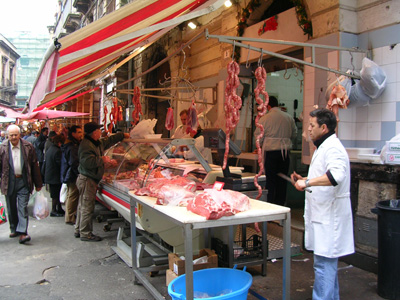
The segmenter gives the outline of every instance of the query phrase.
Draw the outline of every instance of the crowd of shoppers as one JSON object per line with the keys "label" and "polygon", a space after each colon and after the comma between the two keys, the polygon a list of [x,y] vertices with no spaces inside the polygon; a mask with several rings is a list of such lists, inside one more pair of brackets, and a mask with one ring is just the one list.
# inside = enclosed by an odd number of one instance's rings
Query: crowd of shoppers
{"label": "crowd of shoppers", "polygon": [[[29,198],[35,188],[39,192],[45,183],[48,188],[52,201],[50,217],[65,217],[66,224],[75,225],[75,236],[83,241],[102,241],[101,237],[94,235],[92,220],[94,209],[97,186],[101,179],[105,170],[103,157],[104,151],[125,138],[129,138],[129,134],[121,132],[101,138],[101,126],[94,122],[90,122],[84,125],[84,136],[81,126],[73,126],[59,133],[52,131],[45,127],[40,130],[40,135],[36,130],[22,138],[20,127],[16,125],[10,125],[2,135],[3,139],[0,145],[0,155],[1,193],[5,196],[10,230],[10,238],[19,237],[19,243],[24,244],[32,239],[28,234],[28,206]],[[60,200],[60,193],[63,182],[67,185],[67,194],[64,212]]]}

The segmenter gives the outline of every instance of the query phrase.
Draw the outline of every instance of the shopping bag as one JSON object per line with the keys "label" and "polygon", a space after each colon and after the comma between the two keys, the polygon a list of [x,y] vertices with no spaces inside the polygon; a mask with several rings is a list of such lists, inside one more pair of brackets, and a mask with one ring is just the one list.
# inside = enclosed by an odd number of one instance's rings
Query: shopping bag
{"label": "shopping bag", "polygon": [[59,200],[60,198],[60,203],[65,203],[66,199],[67,199],[67,195],[68,187],[66,183],[63,183],[61,188],[60,193]]}
{"label": "shopping bag", "polygon": [[43,194],[41,191],[40,191],[35,194],[34,206],[33,211],[33,215],[36,219],[40,220],[45,218],[49,216],[49,205],[47,199]]}
{"label": "shopping bag", "polygon": [[5,224],[7,221],[6,213],[5,208],[2,201],[0,199],[0,225],[3,224]]}

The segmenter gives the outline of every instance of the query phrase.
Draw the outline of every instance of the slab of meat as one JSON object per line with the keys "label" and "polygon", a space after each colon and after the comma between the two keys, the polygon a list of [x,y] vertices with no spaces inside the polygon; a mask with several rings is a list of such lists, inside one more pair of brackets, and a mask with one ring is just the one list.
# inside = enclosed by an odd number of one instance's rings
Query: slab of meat
{"label": "slab of meat", "polygon": [[[255,125],[260,129],[260,133],[256,137],[256,145],[258,157],[259,171],[254,178],[254,183],[258,190],[258,194],[256,200],[260,198],[262,194],[262,189],[258,182],[258,178],[264,173],[263,155],[260,143],[260,139],[262,139],[264,135],[264,129],[263,125],[259,123],[260,118],[266,114],[269,101],[269,96],[265,89],[265,82],[267,74],[264,67],[258,67],[255,72],[255,74],[257,81],[257,86],[254,91],[257,104],[257,115],[255,121]],[[260,96],[260,94],[264,96],[265,102]]]}
{"label": "slab of meat", "polygon": [[165,124],[165,128],[168,130],[172,130],[174,127],[174,122],[173,109],[170,107],[169,107],[167,112]]}
{"label": "slab of meat", "polygon": [[339,84],[335,86],[332,89],[326,108],[332,111],[335,115],[337,119],[338,120],[339,120],[338,116],[338,112],[339,108],[342,108],[347,109],[347,107],[350,102],[346,89],[341,85]]}
{"label": "slab of meat", "polygon": [[224,190],[218,191],[214,189],[207,189],[201,193],[197,195],[194,199],[188,202],[187,210],[202,216],[206,217],[207,220],[218,219],[224,216],[230,216],[235,214],[239,212],[245,211],[250,209],[250,201],[248,197],[242,193],[230,190]]}
{"label": "slab of meat", "polygon": [[158,193],[158,196],[156,204],[160,205],[181,206],[187,206],[188,201],[192,200],[195,196],[194,192],[187,189],[179,185],[175,184],[166,184],[168,185],[163,185],[160,189]]}
{"label": "slab of meat", "polygon": [[230,134],[237,125],[239,121],[240,116],[239,111],[242,105],[242,101],[240,97],[235,93],[239,85],[239,79],[238,75],[240,70],[239,66],[234,60],[227,65],[228,76],[226,84],[225,95],[225,102],[224,106],[225,110],[226,126],[226,132],[225,151],[223,163],[223,169],[226,168],[229,150],[229,146]]}
{"label": "slab of meat", "polygon": [[192,133],[196,133],[198,128],[198,122],[196,106],[194,100],[193,100],[191,105],[188,110],[187,120],[186,125],[187,125],[186,129],[186,133],[188,134]]}
{"label": "slab of meat", "polygon": [[172,179],[162,178],[155,178],[151,180],[149,180],[146,186],[141,188],[135,192],[136,195],[145,196],[149,196],[158,198],[159,197],[159,193],[162,187],[166,185],[177,185],[189,191],[194,192],[196,189],[196,183],[193,181],[180,176],[176,177]]}

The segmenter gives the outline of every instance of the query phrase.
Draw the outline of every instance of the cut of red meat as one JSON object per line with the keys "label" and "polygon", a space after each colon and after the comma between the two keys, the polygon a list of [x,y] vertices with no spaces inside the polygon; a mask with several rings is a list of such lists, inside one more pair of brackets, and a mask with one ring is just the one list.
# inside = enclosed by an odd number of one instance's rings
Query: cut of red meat
{"label": "cut of red meat", "polygon": [[188,110],[187,121],[186,133],[189,134],[193,132],[197,132],[198,126],[198,122],[196,106],[195,102],[193,100],[191,105]]}
{"label": "cut of red meat", "polygon": [[165,128],[168,130],[172,130],[174,127],[174,122],[173,109],[170,107],[167,112],[165,124]]}
{"label": "cut of red meat", "polygon": [[218,219],[224,216],[230,216],[242,211],[250,210],[250,201],[248,197],[242,193],[230,190],[224,190],[218,191],[214,189],[207,189],[201,193],[197,195],[194,199],[188,202],[187,210],[202,216],[206,217],[207,220]]}

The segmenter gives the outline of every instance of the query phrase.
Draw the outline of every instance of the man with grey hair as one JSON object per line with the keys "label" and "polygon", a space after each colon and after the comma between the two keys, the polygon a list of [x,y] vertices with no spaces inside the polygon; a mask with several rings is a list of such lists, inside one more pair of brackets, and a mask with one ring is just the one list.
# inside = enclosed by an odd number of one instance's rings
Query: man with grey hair
{"label": "man with grey hair", "polygon": [[0,166],[1,182],[0,184],[1,192],[6,198],[8,217],[11,232],[9,238],[20,236],[19,243],[22,244],[31,240],[27,232],[28,226],[28,207],[29,196],[32,192],[35,185],[36,191],[40,191],[43,185],[35,150],[32,144],[22,139],[19,126],[11,125],[7,128],[8,138],[0,146]]}

